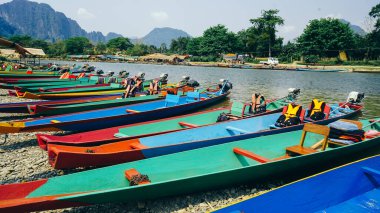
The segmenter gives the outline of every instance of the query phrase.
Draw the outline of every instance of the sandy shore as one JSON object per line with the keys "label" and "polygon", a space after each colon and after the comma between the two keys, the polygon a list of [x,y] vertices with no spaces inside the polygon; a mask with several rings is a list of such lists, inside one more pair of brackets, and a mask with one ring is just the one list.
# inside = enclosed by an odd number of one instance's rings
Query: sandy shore
{"label": "sandy shore", "polygon": [[278,64],[277,66],[271,67],[266,65],[260,64],[247,63],[243,64],[236,64],[232,65],[227,63],[215,62],[189,62],[188,65],[193,66],[215,67],[229,67],[234,66],[238,69],[240,65],[242,68],[246,68],[246,66],[250,66],[253,69],[263,69],[284,70],[294,70],[298,68],[305,68],[323,70],[343,70],[347,72],[352,72],[373,73],[380,73],[380,66],[345,66],[341,65],[331,66],[314,66],[310,65],[308,66],[304,65],[292,64]]}
{"label": "sandy shore", "polygon": [[[92,206],[61,209],[47,212],[182,212],[205,212],[222,207],[233,202],[237,202],[256,194],[260,194],[283,183],[279,181],[274,183],[243,185],[212,191],[174,197],[146,201],[96,205]],[[38,147],[35,135],[37,133],[20,133],[16,134],[10,134],[6,142],[4,144],[4,135],[0,135],[0,183],[5,184],[35,180],[68,174],[81,171],[79,170],[55,170],[48,164],[46,152]],[[19,102],[26,100],[7,96],[6,90],[0,90],[0,99],[2,103],[11,102]],[[29,117],[21,114],[4,114],[0,113],[0,121],[5,121],[17,119],[23,119]],[[58,132],[57,134],[64,134],[64,132]]]}

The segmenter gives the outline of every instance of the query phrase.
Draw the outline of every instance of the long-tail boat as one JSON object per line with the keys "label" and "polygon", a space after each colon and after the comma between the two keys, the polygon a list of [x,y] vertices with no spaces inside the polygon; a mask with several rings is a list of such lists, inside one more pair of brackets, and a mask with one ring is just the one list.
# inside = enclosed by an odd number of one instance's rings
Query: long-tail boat
{"label": "long-tail boat", "polygon": [[[258,137],[265,135],[275,134],[302,129],[303,124],[283,128],[269,129],[276,121],[282,113],[275,113],[267,115],[218,123],[197,128],[188,129],[180,131],[146,137],[139,137],[132,139],[96,146],[84,147],[49,144],[48,149],[49,162],[55,169],[63,169],[81,167],[100,166],[104,166],[144,159],[203,147],[221,144],[243,139]],[[355,115],[360,111],[361,107],[350,110],[345,109],[341,112],[337,112],[338,105],[331,105],[332,113],[325,119],[317,121],[313,121],[313,123],[323,124],[327,124],[342,118],[346,118]],[[132,131],[124,131],[125,134],[132,134],[136,128],[132,128]],[[195,126],[195,124],[189,123],[181,124],[184,125]]]}
{"label": "long-tail boat", "polygon": [[379,189],[380,175],[380,155],[377,155],[347,164],[309,177],[286,185],[257,196],[248,199],[215,211],[217,213],[246,212],[258,212],[262,213],[283,212],[287,212],[291,213],[296,212],[379,212],[380,206],[380,193]]}
{"label": "long-tail boat", "polygon": [[177,115],[186,112],[190,112],[222,100],[229,94],[229,92],[223,93],[221,91],[213,94],[194,92],[188,92],[185,97],[167,94],[165,100],[161,100],[119,107],[110,108],[70,114],[54,116],[49,116],[42,118],[20,121],[0,122],[0,133],[15,133],[22,132],[45,131],[78,131],[78,132],[98,129],[146,121]]}
{"label": "long-tail boat", "polygon": [[143,94],[145,95],[140,95],[135,97],[123,98],[116,98],[109,100],[105,100],[95,101],[84,103],[85,102],[80,103],[76,103],[59,105],[45,105],[42,103],[39,105],[34,105],[28,104],[28,110],[31,115],[45,115],[43,116],[51,115],[55,115],[71,113],[80,112],[98,109],[103,109],[108,108],[128,105],[145,102],[150,101],[158,100],[164,98],[163,96],[159,95],[147,95]]}
{"label": "long-tail boat", "polygon": [[[108,86],[95,87],[85,88],[69,88],[65,90],[46,92],[34,92],[34,93],[26,91],[27,92],[16,91],[16,93],[17,97],[21,98],[36,99],[43,99],[48,100],[61,99],[77,97],[81,97],[101,95],[110,94],[120,94],[124,92],[125,90],[121,84],[117,83],[112,83]],[[144,89],[148,87],[149,87],[149,82],[150,80],[143,82],[143,87]]]}
{"label": "long-tail boat", "polygon": [[[198,149],[107,167],[77,173],[29,182],[4,185],[0,186],[0,211],[35,211],[93,204],[153,199],[161,197],[192,193],[207,190],[245,183],[253,183],[296,173],[301,176],[317,172],[380,152],[380,136],[349,145],[339,146],[331,146],[328,139],[329,127],[312,124],[306,124],[303,130],[254,138]],[[368,119],[360,122],[367,130],[379,131],[380,127],[378,123],[369,124]],[[316,150],[308,147],[313,146],[322,142],[322,149]],[[309,137],[308,131],[312,131],[322,134]],[[308,151],[294,154],[294,151],[303,149]],[[301,137],[304,133],[308,137]]]}
{"label": "long-tail boat", "polygon": [[94,96],[84,97],[78,98],[64,99],[45,101],[38,101],[24,102],[4,103],[0,104],[0,113],[29,113],[28,105],[40,105],[49,106],[69,104],[78,103],[83,103],[95,101],[108,100],[115,99],[121,95],[117,94],[110,94],[112,95]]}
{"label": "long-tail boat", "polygon": [[216,123],[219,116],[223,113],[236,119],[249,118],[249,117],[258,116],[279,112],[290,100],[286,99],[276,99],[278,100],[269,101],[267,105],[267,109],[265,113],[252,114],[246,111],[239,102],[234,102],[230,108],[221,108],[208,110],[190,114],[156,120],[139,123],[96,130],[87,132],[71,134],[62,136],[49,135],[45,134],[37,134],[38,145],[46,151],[48,144],[55,144],[77,146],[95,146],[130,139],[146,137],[191,128],[197,128],[202,126]]}

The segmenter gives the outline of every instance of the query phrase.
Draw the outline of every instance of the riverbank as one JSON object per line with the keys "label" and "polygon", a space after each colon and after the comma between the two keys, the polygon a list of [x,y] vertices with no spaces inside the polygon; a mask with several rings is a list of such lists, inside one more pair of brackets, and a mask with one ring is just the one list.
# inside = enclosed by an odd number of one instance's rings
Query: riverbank
{"label": "riverbank", "polygon": [[[279,180],[278,182],[255,185],[240,185],[223,189],[179,196],[146,201],[96,205],[90,206],[61,209],[47,212],[175,212],[179,213],[192,212],[205,212],[220,208],[233,202],[237,202],[255,195],[260,194],[283,183]],[[4,135],[0,135],[0,184],[6,184],[36,180],[44,178],[48,178],[82,171],[81,169],[67,170],[54,170],[48,163],[48,159],[47,152],[39,148],[36,140],[35,133],[18,133],[16,134],[10,134],[5,143],[4,140]],[[26,114],[6,113],[0,113],[0,121],[4,121],[29,118]],[[8,96],[7,91],[0,88],[0,102],[5,103],[26,101],[27,100]],[[64,134],[64,132],[59,132],[54,135]]]}
{"label": "riverbank", "polygon": [[234,68],[251,69],[259,69],[280,70],[295,71],[298,69],[314,69],[323,72],[323,70],[342,70],[346,72],[351,72],[372,73],[380,73],[380,66],[348,66],[342,65],[326,66],[310,65],[288,64],[279,64],[276,66],[270,66],[262,64],[244,63],[246,64],[235,64],[216,62],[189,62],[185,65],[193,66],[216,67]]}
{"label": "riverbank", "polygon": [[[279,64],[276,66],[270,66],[262,64],[249,63],[239,64],[235,64],[220,62],[192,62],[186,61],[174,64],[170,63],[157,62],[149,61],[124,61],[126,62],[110,60],[109,61],[89,60],[77,60],[71,62],[78,62],[89,63],[94,62],[117,63],[123,63],[144,64],[167,65],[181,65],[188,66],[211,67],[229,68],[252,69],[279,70],[290,71],[295,71],[298,69],[303,69],[307,68],[310,69],[314,69],[322,72],[324,70],[328,71],[329,70],[341,70],[345,72],[370,73],[380,73],[380,66],[364,66],[342,65],[334,65],[328,66],[312,65],[290,64]],[[46,59],[49,61],[53,61],[56,63],[58,63],[65,60],[55,59]]]}

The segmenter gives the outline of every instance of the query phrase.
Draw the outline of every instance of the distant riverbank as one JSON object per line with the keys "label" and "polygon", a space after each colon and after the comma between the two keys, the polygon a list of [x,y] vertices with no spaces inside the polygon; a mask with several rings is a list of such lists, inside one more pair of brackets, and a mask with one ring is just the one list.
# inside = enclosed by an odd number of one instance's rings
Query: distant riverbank
{"label": "distant riverbank", "polygon": [[[77,60],[71,62],[84,62],[89,63],[93,62],[116,63],[124,63],[145,64],[168,65],[181,65],[190,66],[211,67],[230,68],[253,69],[279,70],[285,70],[294,71],[297,69],[306,69],[304,68],[315,70],[313,69],[322,71],[324,70],[328,71],[335,70],[342,70],[346,72],[371,73],[380,73],[380,66],[365,66],[343,65],[333,65],[329,66],[311,65],[289,64],[279,64],[276,66],[270,66],[262,64],[247,63],[241,64],[236,64],[220,62],[192,62],[186,61],[174,64],[168,63],[159,62],[135,61],[126,61],[126,62],[110,60],[106,61],[90,60]],[[46,59],[47,61],[51,61],[58,62],[65,61],[67,60],[55,59]]]}

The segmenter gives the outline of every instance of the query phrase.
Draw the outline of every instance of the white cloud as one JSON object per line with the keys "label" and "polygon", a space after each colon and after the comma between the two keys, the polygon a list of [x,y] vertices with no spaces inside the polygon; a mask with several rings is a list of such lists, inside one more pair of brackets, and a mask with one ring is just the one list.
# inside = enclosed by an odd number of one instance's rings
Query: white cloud
{"label": "white cloud", "polygon": [[167,13],[162,11],[157,11],[159,12],[153,12],[152,11],[151,16],[155,21],[162,22],[168,19],[169,17]]}
{"label": "white cloud", "polygon": [[82,18],[87,19],[91,19],[95,18],[95,15],[91,13],[84,8],[79,8],[77,12],[77,15]]}
{"label": "white cloud", "polygon": [[288,33],[290,33],[295,31],[296,27],[291,25],[283,25],[285,26],[281,26],[279,29],[279,31],[285,34]]}
{"label": "white cloud", "polygon": [[339,14],[329,14],[324,18],[329,18],[342,19],[343,18],[342,14],[341,14],[337,13]]}

